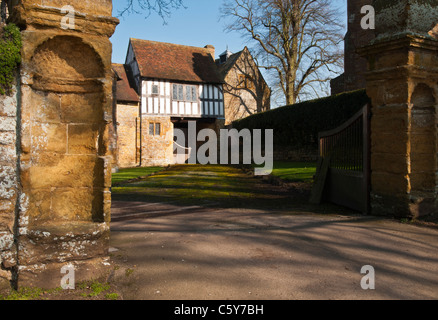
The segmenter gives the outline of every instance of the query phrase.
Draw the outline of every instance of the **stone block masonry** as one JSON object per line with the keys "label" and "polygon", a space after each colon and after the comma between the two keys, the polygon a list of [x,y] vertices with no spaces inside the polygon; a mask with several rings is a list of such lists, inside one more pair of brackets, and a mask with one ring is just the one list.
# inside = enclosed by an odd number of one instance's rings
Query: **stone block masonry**
{"label": "stone block masonry", "polygon": [[438,213],[438,101],[438,39],[433,31],[438,24],[438,1],[388,0],[375,0],[374,4],[376,9],[376,39],[368,46],[361,49],[361,54],[368,59],[367,92],[372,101],[371,138],[371,205],[373,214],[379,214],[406,217],[416,217]]}
{"label": "stone block masonry", "polygon": [[[39,1],[21,0],[14,1],[11,12],[11,21],[22,27],[23,48],[18,88],[12,97],[3,97],[0,102],[0,278],[3,283],[11,281],[15,287],[32,286],[47,288],[59,287],[62,279],[61,267],[73,264],[77,281],[105,276],[109,266],[109,230],[111,199],[111,176],[112,152],[109,138],[113,117],[111,53],[112,48],[109,39],[119,21],[111,17],[112,5],[111,0],[101,0],[90,2],[78,1]],[[73,7],[76,22],[73,29],[63,28],[62,22],[65,14],[61,9],[67,5]]]}
{"label": "stone block masonry", "polygon": [[170,117],[149,116],[143,115],[141,123],[141,166],[164,166],[174,164],[174,157],[173,153],[174,145],[173,143],[174,139],[173,123],[171,121]]}
{"label": "stone block masonry", "polygon": [[118,166],[121,168],[130,168],[138,166],[140,163],[140,129],[139,104],[118,104],[117,107],[117,152]]}
{"label": "stone block masonry", "polygon": [[19,192],[17,172],[17,152],[16,147],[17,137],[16,133],[17,129],[17,88],[14,86],[11,94],[6,96],[0,96],[0,289],[8,288],[13,278],[13,269],[17,266],[16,253],[14,242],[14,233],[16,204],[19,196]]}

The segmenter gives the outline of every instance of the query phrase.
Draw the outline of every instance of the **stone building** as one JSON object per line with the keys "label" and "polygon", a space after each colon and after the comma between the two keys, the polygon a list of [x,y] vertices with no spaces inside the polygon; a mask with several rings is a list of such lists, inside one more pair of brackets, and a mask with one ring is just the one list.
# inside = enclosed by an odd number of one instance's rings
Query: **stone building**
{"label": "stone building", "polygon": [[357,50],[369,44],[375,37],[373,30],[365,29],[361,28],[361,21],[364,16],[361,12],[361,8],[366,5],[372,5],[373,0],[347,0],[347,7],[348,20],[347,24],[348,30],[344,39],[344,73],[331,81],[331,95],[365,88],[366,84],[365,73],[367,70],[367,60],[358,54]]}
{"label": "stone building", "polygon": [[117,147],[116,158],[115,162],[117,167],[134,167],[139,165],[140,161],[140,106],[139,97],[136,91],[130,83],[127,74],[125,65],[121,64],[112,64],[116,79],[116,84],[114,92],[116,97],[116,105],[114,109],[116,120],[115,133]]}
{"label": "stone building", "polygon": [[225,83],[224,88],[225,110],[225,125],[231,124],[234,121],[251,115],[257,113],[270,110],[270,106],[271,90],[264,79],[262,74],[247,47],[241,51],[234,54],[227,50],[219,56],[216,63],[223,78]]}
{"label": "stone building", "polygon": [[[219,60],[214,63],[215,48],[209,44],[203,48],[135,39],[130,39],[125,65],[113,64],[113,69],[117,75],[116,98],[118,166],[122,168],[140,166],[160,166],[174,164],[181,161],[176,158],[176,152],[188,154],[183,160],[187,160],[191,149],[199,147],[199,143],[188,137],[188,124],[191,120],[196,122],[197,131],[208,128],[217,132],[227,124],[238,118],[269,109],[270,91],[247,48],[236,54],[221,55]],[[187,137],[183,143],[174,142],[174,128],[180,129]]]}
{"label": "stone building", "polygon": [[[136,39],[130,39],[125,65],[113,65],[113,69],[119,74],[119,79],[117,86],[117,132],[119,167],[146,166],[162,166],[176,163],[176,151],[189,154],[189,147],[196,148],[196,141],[188,141],[188,121],[196,121],[197,129],[210,128],[216,130],[223,125],[224,114],[223,91],[223,82],[214,63],[214,49],[211,45],[203,48]],[[174,128],[180,128],[185,134],[186,140],[178,145],[174,143]]]}

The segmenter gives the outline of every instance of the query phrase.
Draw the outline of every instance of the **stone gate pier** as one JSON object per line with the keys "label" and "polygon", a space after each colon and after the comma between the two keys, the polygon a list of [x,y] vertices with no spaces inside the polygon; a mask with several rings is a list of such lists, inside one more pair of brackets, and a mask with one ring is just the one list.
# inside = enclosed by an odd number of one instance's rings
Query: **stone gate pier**
{"label": "stone gate pier", "polygon": [[[6,210],[0,210],[0,248],[1,278],[10,280],[18,286],[59,287],[63,276],[60,269],[69,264],[74,267],[76,281],[99,277],[108,270],[109,229],[111,198],[111,151],[109,145],[109,131],[112,124],[112,81],[111,58],[112,46],[108,38],[114,33],[118,20],[112,17],[112,0],[85,1],[81,0],[11,0],[10,19],[22,29],[23,48],[20,74],[15,96],[16,108],[9,107],[9,128],[16,145],[8,149],[10,154],[7,172],[3,170],[1,174],[9,177],[9,198],[1,200],[2,209],[9,205]],[[5,162],[0,162],[2,169],[6,167]]]}
{"label": "stone gate pier", "polygon": [[372,100],[371,141],[371,151],[372,189],[371,199],[372,213],[416,217],[438,212],[438,134],[437,130],[438,120],[438,0],[375,0],[373,4],[376,12],[376,39],[368,46],[362,49],[360,53],[368,59],[367,92]]}

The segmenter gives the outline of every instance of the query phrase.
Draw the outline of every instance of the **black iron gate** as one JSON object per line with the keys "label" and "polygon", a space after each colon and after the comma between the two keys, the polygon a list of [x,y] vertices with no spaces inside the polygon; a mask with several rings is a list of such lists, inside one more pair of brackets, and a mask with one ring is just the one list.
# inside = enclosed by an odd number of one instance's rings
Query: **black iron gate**
{"label": "black iron gate", "polygon": [[318,168],[311,202],[318,203],[322,200],[329,201],[361,212],[367,214],[369,210],[370,178],[370,105],[366,104],[361,110],[345,123],[336,129],[325,132],[319,133],[319,151],[320,159],[318,163]]}

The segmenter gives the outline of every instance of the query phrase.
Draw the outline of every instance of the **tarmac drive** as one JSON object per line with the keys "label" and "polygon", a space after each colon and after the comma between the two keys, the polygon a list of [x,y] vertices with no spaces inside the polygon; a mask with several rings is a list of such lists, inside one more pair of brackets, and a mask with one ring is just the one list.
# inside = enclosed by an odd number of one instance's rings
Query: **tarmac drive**
{"label": "tarmac drive", "polygon": [[[165,204],[114,201],[113,206],[113,217],[111,237],[112,259],[119,267],[113,276],[125,300],[306,300],[324,299],[438,299],[438,229],[416,226],[376,217],[328,215],[317,215],[310,212],[289,213],[248,209],[208,209],[196,207],[181,207]],[[375,290],[364,290],[361,286],[362,279],[373,274],[361,274],[361,268],[366,265],[373,266],[375,273]]]}

